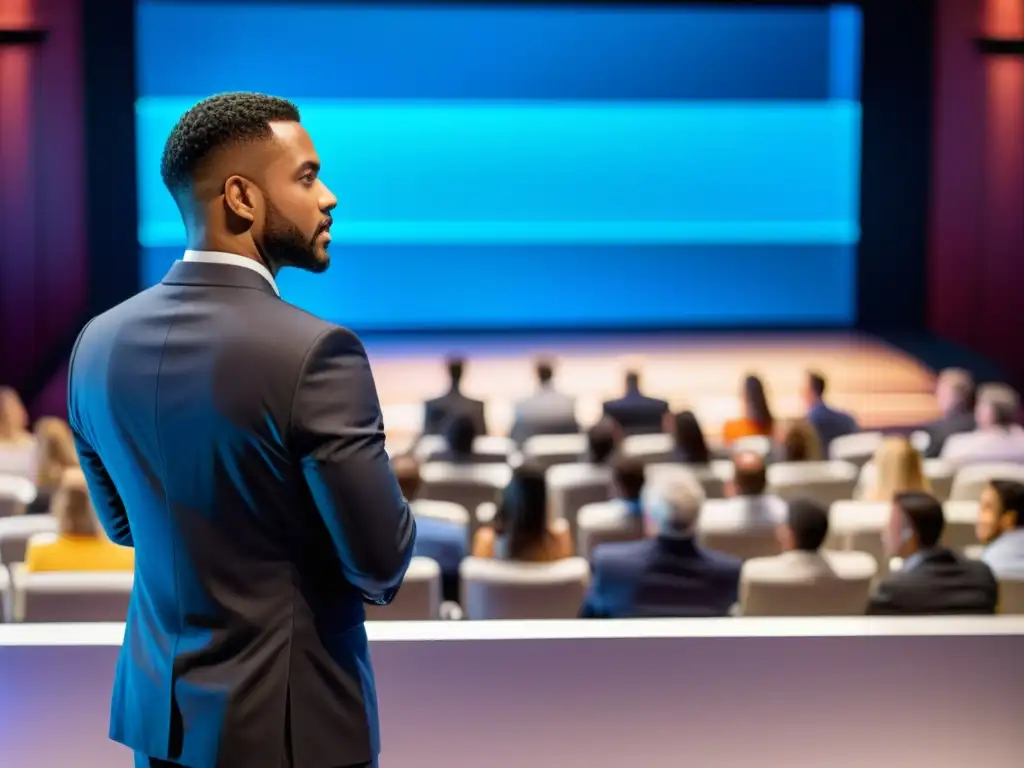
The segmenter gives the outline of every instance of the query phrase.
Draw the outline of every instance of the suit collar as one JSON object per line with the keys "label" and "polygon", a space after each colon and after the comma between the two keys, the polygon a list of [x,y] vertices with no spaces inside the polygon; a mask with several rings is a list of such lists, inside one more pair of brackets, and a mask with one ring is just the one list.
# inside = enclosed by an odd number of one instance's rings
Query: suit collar
{"label": "suit collar", "polygon": [[162,284],[173,285],[212,286],[260,290],[274,296],[279,296],[276,285],[257,270],[250,268],[244,268],[234,263],[193,260],[180,260],[175,262],[162,280]]}

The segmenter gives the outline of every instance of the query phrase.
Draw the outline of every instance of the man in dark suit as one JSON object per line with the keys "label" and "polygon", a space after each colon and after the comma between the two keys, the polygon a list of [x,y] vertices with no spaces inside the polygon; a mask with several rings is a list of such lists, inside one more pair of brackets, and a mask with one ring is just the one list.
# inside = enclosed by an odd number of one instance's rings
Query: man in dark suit
{"label": "man in dark suit", "polygon": [[450,358],[446,364],[450,380],[450,387],[447,393],[425,403],[424,426],[423,435],[439,435],[444,434],[448,421],[457,414],[463,414],[472,418],[478,435],[487,435],[483,402],[463,395],[460,390],[465,364],[461,358]]}
{"label": "man in dark suit", "polygon": [[998,584],[989,567],[982,562],[965,559],[940,544],[944,521],[942,504],[929,494],[915,491],[898,494],[895,498],[889,525],[885,532],[887,553],[904,558],[903,567],[880,583],[868,606],[867,613],[873,615],[919,615],[994,614],[998,600]]}
{"label": "man in dark suit", "polygon": [[805,399],[808,407],[807,416],[808,421],[812,424],[818,436],[823,451],[827,454],[829,446],[835,438],[854,433],[860,429],[852,414],[829,407],[824,401],[824,396],[826,388],[826,381],[823,375],[812,372],[807,374],[805,390]]}
{"label": "man in dark suit", "polygon": [[603,414],[615,420],[627,435],[657,433],[661,431],[664,414],[670,410],[667,401],[646,396],[641,392],[639,372],[628,371],[625,380],[626,392],[622,398],[606,401],[603,405]]}
{"label": "man in dark suit", "polygon": [[183,216],[190,248],[160,283],[92,320],[78,337],[69,368],[69,412],[75,440],[97,514],[111,540],[136,550],[135,584],[114,688],[110,736],[136,751],[136,765],[206,768],[376,765],[379,743],[376,694],[364,625],[364,602],[386,605],[394,598],[412,556],[416,527],[388,462],[379,400],[364,348],[354,334],[280,300],[274,274],[286,265],[320,273],[328,267],[330,213],[337,201],[319,178],[319,159],[292,103],[259,94],[225,94],[202,101],[179,119],[164,148],[161,173]]}
{"label": "man in dark suit", "polygon": [[606,543],[597,546],[591,555],[593,572],[590,589],[579,614],[583,618],[701,617],[726,616],[737,601],[739,579],[742,563],[739,559],[702,548],[696,542],[696,531],[704,493],[698,482],[690,476],[674,476],[654,486],[644,495],[643,508],[658,532],[655,538],[629,542]]}
{"label": "man in dark suit", "polygon": [[929,435],[930,441],[925,454],[925,458],[936,458],[940,456],[947,439],[953,435],[972,432],[977,428],[975,413],[975,388],[973,378],[969,372],[963,369],[951,368],[944,370],[939,374],[936,385],[936,399],[943,415],[936,420],[924,426],[923,430]]}

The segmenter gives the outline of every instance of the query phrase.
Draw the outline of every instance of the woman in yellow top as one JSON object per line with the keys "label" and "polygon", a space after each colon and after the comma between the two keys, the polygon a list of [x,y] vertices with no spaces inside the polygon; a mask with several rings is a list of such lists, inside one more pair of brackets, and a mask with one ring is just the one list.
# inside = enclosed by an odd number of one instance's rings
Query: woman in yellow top
{"label": "woman in yellow top", "polygon": [[134,571],[134,550],[116,545],[106,537],[99,525],[92,507],[84,478],[80,470],[71,469],[64,473],[52,503],[52,510],[57,519],[58,531],[56,539],[43,541],[31,539],[26,552],[25,568],[29,572],[51,571]]}
{"label": "woman in yellow top", "polygon": [[748,375],[744,381],[741,397],[743,408],[743,417],[725,422],[722,429],[722,440],[725,445],[729,445],[741,438],[756,436],[762,436],[771,437],[775,426],[773,416],[768,402],[763,383],[757,375]]}

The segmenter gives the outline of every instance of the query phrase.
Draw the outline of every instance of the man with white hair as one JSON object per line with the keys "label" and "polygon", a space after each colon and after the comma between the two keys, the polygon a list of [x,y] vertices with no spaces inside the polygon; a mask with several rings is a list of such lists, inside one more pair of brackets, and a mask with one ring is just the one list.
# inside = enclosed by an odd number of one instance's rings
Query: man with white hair
{"label": "man with white hair", "polygon": [[692,617],[726,616],[737,600],[741,560],[701,548],[696,541],[696,531],[704,495],[702,487],[693,475],[681,472],[650,484],[645,490],[642,506],[655,533],[653,537],[640,541],[602,544],[593,551],[591,587],[580,613],[582,618]]}
{"label": "man with white hair", "polygon": [[939,458],[946,441],[953,435],[974,431],[976,427],[974,412],[975,389],[973,377],[967,370],[959,368],[947,368],[940,372],[936,384],[935,396],[942,413],[941,417],[921,428],[930,436],[929,446],[925,454],[926,458]]}
{"label": "man with white hair", "polygon": [[1012,388],[1004,384],[988,384],[979,388],[975,413],[977,427],[976,431],[954,435],[948,438],[939,457],[954,467],[985,462],[1003,462],[1024,463],[1024,430],[1016,423],[1020,405],[1019,396]]}

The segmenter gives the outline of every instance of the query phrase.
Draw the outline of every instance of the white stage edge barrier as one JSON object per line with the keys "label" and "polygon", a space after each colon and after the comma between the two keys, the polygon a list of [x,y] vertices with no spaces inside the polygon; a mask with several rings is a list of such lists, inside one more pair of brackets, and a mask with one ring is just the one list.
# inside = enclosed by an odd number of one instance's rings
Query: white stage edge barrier
{"label": "white stage edge barrier", "polygon": [[[1024,617],[911,619],[710,619],[704,620],[380,623],[368,625],[380,697],[384,768],[863,768],[867,767],[1018,768],[1024,764]],[[124,625],[0,625],[0,765],[4,768],[127,768],[133,763],[127,750],[106,740],[111,682]]]}

